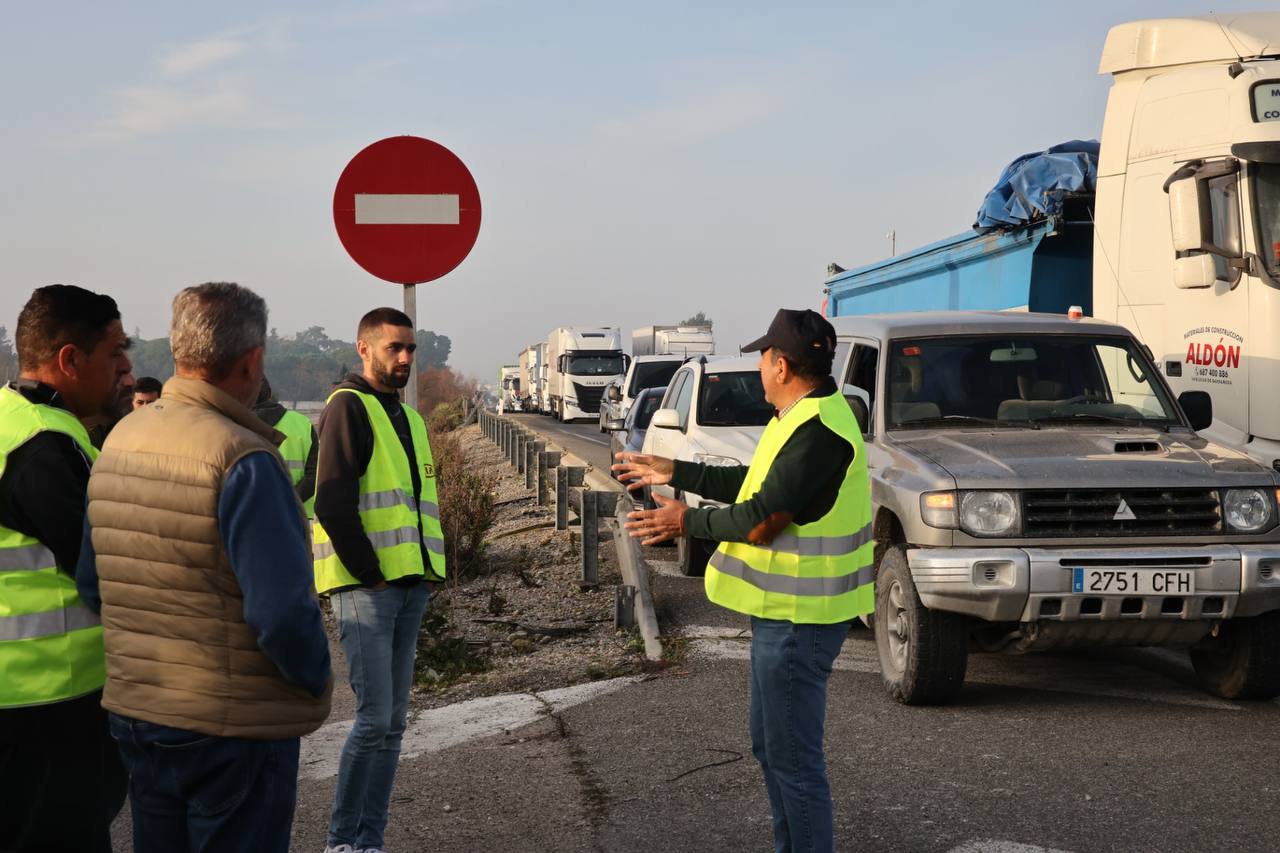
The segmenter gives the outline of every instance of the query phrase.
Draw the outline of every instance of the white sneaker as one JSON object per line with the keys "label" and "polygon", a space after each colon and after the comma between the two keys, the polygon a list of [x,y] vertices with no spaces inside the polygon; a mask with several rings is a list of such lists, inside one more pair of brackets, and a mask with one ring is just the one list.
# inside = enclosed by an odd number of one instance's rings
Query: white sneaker
{"label": "white sneaker", "polygon": [[348,844],[341,844],[334,846],[326,846],[324,853],[358,853],[352,845]]}

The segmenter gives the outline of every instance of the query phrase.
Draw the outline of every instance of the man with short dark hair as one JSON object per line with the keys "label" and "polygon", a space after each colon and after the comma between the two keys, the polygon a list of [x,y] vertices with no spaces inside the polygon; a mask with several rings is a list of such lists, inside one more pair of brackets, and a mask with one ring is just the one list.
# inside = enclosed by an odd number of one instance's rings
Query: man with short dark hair
{"label": "man with short dark hair", "polygon": [[312,587],[305,518],[276,446],[284,438],[251,413],[262,381],[267,312],[263,299],[231,282],[185,288],[174,300],[170,338],[176,369],[160,400],[133,412],[112,430],[88,484],[88,515],[77,578],[81,596],[102,611],[108,674],[102,702],[128,769],[134,848],[139,853],[191,850],[287,851],[294,812],[301,736],[316,730],[328,716],[331,685],[328,644]]}
{"label": "man with short dark hair", "polygon": [[0,823],[0,850],[111,851],[109,825],[125,799],[125,776],[100,703],[105,676],[102,631],[98,616],[78,597],[73,577],[80,552],[89,469],[97,454],[81,421],[95,416],[114,417],[120,381],[132,370],[117,304],[109,297],[74,286],[56,285],[36,289],[20,313],[15,337],[21,377],[0,389],[0,797],[6,817]]}
{"label": "man with short dark hair", "polygon": [[687,533],[721,543],[708,564],[705,585],[710,601],[752,617],[750,728],[753,750],[762,768],[773,816],[776,851],[830,851],[834,848],[833,811],[823,748],[827,682],[851,621],[874,610],[870,488],[861,432],[849,406],[830,375],[836,340],[833,326],[813,310],[781,310],[777,313],[766,334],[741,349],[761,352],[759,365],[765,398],[778,410],[760,439],[749,467],[716,467],[623,451],[613,469],[630,488],[671,483],[682,490],[733,505],[693,509],[655,494],[658,509],[632,512],[626,527],[647,545]]}
{"label": "man with short dark hair", "polygon": [[321,418],[313,551],[317,591],[331,597],[357,703],[356,719],[342,751],[327,843],[329,853],[381,850],[405,723],[419,628],[429,599],[427,580],[440,581],[445,577],[445,560],[436,491],[435,469],[422,415],[400,404],[399,390],[407,384],[415,351],[413,324],[406,314],[390,307],[367,313],[358,325],[357,346],[364,370],[348,375],[329,398]]}
{"label": "man with short dark hair", "polygon": [[162,384],[158,379],[148,376],[137,378],[133,388],[131,404],[131,409],[136,409],[153,403],[160,398],[162,391]]}

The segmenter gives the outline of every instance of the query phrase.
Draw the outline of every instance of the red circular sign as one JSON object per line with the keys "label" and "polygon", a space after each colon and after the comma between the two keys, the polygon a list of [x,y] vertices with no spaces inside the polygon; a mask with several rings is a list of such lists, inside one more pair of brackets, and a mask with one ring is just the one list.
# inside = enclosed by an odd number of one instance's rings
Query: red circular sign
{"label": "red circular sign", "polygon": [[477,240],[481,217],[481,205],[477,185],[463,162],[447,148],[430,140],[412,136],[396,136],[377,141],[359,152],[348,164],[338,179],[333,201],[333,214],[338,236],[350,256],[371,275],[400,284],[415,284],[435,280],[459,266]]}

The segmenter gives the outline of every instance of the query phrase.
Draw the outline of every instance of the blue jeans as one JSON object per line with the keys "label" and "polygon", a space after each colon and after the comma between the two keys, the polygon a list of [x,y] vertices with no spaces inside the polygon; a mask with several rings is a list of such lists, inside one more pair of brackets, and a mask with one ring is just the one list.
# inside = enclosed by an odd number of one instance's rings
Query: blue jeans
{"label": "blue jeans", "polygon": [[340,630],[340,640],[348,664],[350,683],[357,699],[356,719],[342,750],[328,836],[328,845],[351,844],[358,849],[382,847],[406,717],[409,693],[413,678],[418,633],[429,598],[429,587],[425,582],[406,586],[391,585],[382,590],[358,589],[335,593],[331,597]]}
{"label": "blue jeans", "polygon": [[130,776],[128,789],[132,816],[133,848],[136,853],[196,853],[220,851],[288,851],[296,798],[300,739],[262,740],[217,737],[110,714],[109,725]]}
{"label": "blue jeans", "polygon": [[762,768],[771,806],[775,853],[820,853],[834,850],[832,802],[825,764],[823,741],[828,680],[849,628],[849,622],[828,625],[802,624],[752,617],[752,630],[750,728],[753,752]]}

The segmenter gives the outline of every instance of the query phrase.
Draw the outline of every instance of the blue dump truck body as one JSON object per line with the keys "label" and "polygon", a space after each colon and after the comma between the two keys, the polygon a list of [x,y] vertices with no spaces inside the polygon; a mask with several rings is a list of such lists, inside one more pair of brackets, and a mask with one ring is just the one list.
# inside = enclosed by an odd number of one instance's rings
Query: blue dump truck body
{"label": "blue dump truck body", "polygon": [[1066,213],[1025,226],[979,234],[972,230],[869,265],[839,273],[826,281],[829,317],[903,311],[1024,309],[1036,312],[1065,313],[1070,306],[1079,305],[1086,315],[1092,315],[1092,222],[1067,219]]}
{"label": "blue dump truck body", "polygon": [[1022,309],[1036,312],[1065,313],[1070,306],[1079,305],[1086,315],[1092,315],[1093,192],[1096,185],[1097,142],[1074,140],[1043,151],[1022,155],[1009,165],[983,201],[974,229],[898,256],[836,274],[826,281],[828,315],[836,316],[905,311]]}

